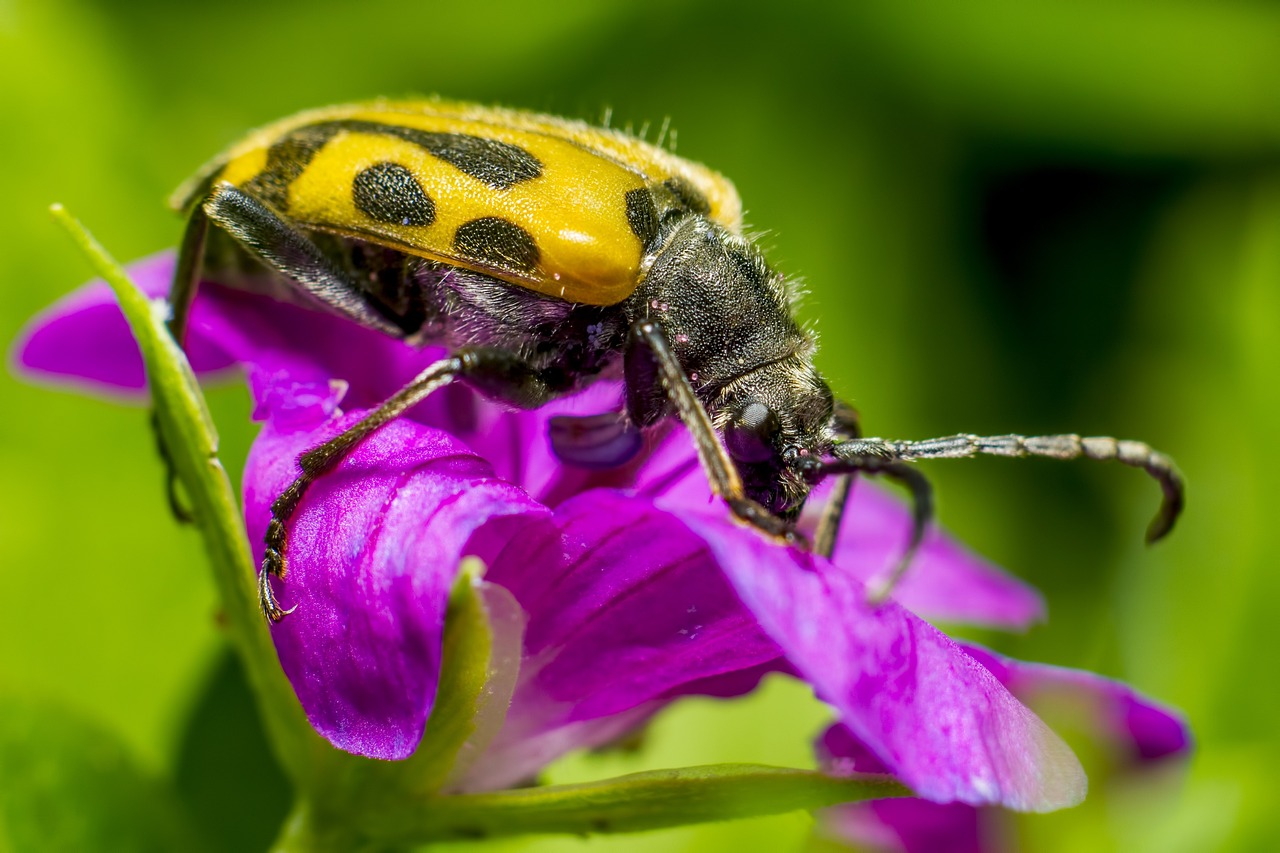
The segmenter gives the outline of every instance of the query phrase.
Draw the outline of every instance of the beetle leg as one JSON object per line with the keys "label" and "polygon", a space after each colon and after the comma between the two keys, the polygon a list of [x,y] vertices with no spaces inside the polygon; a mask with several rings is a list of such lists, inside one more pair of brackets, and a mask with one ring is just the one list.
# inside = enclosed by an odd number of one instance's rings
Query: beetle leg
{"label": "beetle leg", "polygon": [[888,598],[899,581],[909,568],[929,526],[934,514],[933,490],[927,478],[919,470],[904,463],[890,463],[876,469],[875,473],[896,480],[909,490],[912,500],[912,525],[907,544],[894,567],[886,576],[870,585],[868,600],[870,604],[878,604]]}
{"label": "beetle leg", "polygon": [[296,281],[305,291],[341,315],[364,326],[376,329],[397,338],[404,338],[403,331],[372,308],[363,296],[360,288],[353,284],[305,234],[262,202],[229,183],[216,184],[202,208],[210,219],[273,269]]}
{"label": "beetle leg", "polygon": [[[184,341],[191,306],[198,288],[209,222],[215,223],[268,265],[297,282],[302,289],[347,318],[397,337],[403,337],[403,332],[371,308],[363,298],[360,289],[348,280],[307,236],[264,204],[231,184],[224,182],[214,187],[205,201],[193,209],[182,241],[170,295],[169,332],[180,346]],[[191,521],[191,513],[178,501],[175,470],[157,427],[156,432],[160,455],[166,470],[167,492],[172,512],[181,521]]]}
{"label": "beetle leg", "polygon": [[851,470],[876,471],[888,464],[926,459],[963,458],[984,455],[1015,457],[1037,456],[1065,460],[1084,457],[1102,461],[1115,461],[1144,470],[1160,484],[1162,491],[1161,507],[1149,526],[1145,536],[1150,544],[1168,534],[1184,506],[1184,485],[1180,474],[1171,459],[1142,442],[1116,439],[1111,437],[1082,437],[1075,434],[1043,436],[1004,435],[983,437],[969,434],[951,436],[921,441],[891,441],[875,438],[854,440],[837,445],[832,451],[837,461],[822,466],[828,471]]}
{"label": "beetle leg", "polygon": [[170,307],[167,327],[174,340],[181,346],[184,341],[191,306],[198,286],[206,239],[209,219],[202,206],[198,206],[191,212],[181,243],[169,296]]}
{"label": "beetle leg", "polygon": [[[814,541],[815,551],[830,559],[832,554],[854,478],[860,469],[896,480],[908,489],[912,497],[912,525],[907,544],[897,563],[890,573],[871,588],[868,600],[874,604],[885,600],[909,567],[921,543],[933,516],[933,491],[927,479],[917,470],[900,461],[863,468],[851,466],[838,479],[820,520]],[[836,445],[834,452],[839,455],[843,449],[860,438],[860,427],[856,411],[846,404],[838,401],[833,416],[833,432],[850,440]]]}
{"label": "beetle leg", "polygon": [[658,325],[650,320],[638,320],[632,325],[624,358],[628,414],[637,425],[650,425],[660,418],[667,403],[673,408],[692,436],[699,459],[714,493],[724,499],[736,516],[770,534],[794,541],[796,536],[787,523],[747,496],[738,472],[713,427],[707,413]]}
{"label": "beetle leg", "polygon": [[363,418],[338,435],[300,455],[297,460],[299,475],[271,505],[272,516],[265,535],[265,550],[259,582],[259,601],[264,614],[271,622],[277,622],[290,612],[279,607],[270,583],[271,575],[283,579],[286,572],[287,525],[310,485],[319,477],[333,469],[373,432],[419,403],[437,390],[460,378],[483,393],[522,408],[536,408],[566,390],[554,377],[530,365],[508,351],[483,348],[466,348],[430,365],[399,391]]}
{"label": "beetle leg", "polygon": [[[184,340],[190,309],[197,287],[208,224],[208,219],[203,209],[198,207],[192,212],[185,229],[170,290],[169,311],[166,325],[175,342],[181,347]],[[172,515],[181,523],[190,523],[194,520],[192,511],[184,506],[179,498],[177,473],[170,453],[160,430],[157,414],[153,408],[149,419],[165,474],[166,493]]]}
{"label": "beetle leg", "polygon": [[[837,537],[841,526],[856,472],[853,471],[839,475],[820,517],[813,539],[813,548],[815,552],[829,559],[834,552]],[[836,436],[845,439],[853,439],[862,436],[857,411],[843,401],[837,401],[832,418],[832,428]]]}

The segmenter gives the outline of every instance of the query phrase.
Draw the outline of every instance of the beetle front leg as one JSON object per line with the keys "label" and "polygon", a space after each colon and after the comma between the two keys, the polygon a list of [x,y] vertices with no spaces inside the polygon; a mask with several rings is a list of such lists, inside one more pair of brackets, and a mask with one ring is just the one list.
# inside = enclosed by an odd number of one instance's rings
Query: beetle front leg
{"label": "beetle front leg", "polygon": [[[183,347],[190,309],[197,288],[208,225],[208,219],[203,209],[198,206],[190,216],[179,251],[169,295],[169,314],[166,320],[167,329],[179,347]],[[157,412],[153,409],[150,416],[150,424],[165,473],[166,493],[172,515],[181,523],[190,523],[194,520],[192,512],[182,504],[178,494],[178,477],[171,455],[160,430]]]}
{"label": "beetle front leg", "polygon": [[[856,471],[838,475],[818,523],[813,537],[813,548],[816,553],[830,559],[834,552],[837,539],[852,488]],[[858,438],[862,435],[857,410],[842,401],[837,400],[832,417],[832,430],[837,437],[846,440]]]}
{"label": "beetle front leg", "polygon": [[279,608],[270,581],[271,575],[283,579],[286,573],[287,525],[308,489],[319,477],[335,468],[370,434],[424,400],[437,390],[460,378],[487,395],[522,408],[536,408],[566,390],[554,377],[528,364],[508,351],[482,348],[467,348],[430,365],[403,388],[359,421],[336,436],[300,455],[297,460],[300,474],[271,505],[272,516],[264,538],[265,550],[259,582],[259,601],[264,615],[272,622],[278,622],[291,611]]}
{"label": "beetle front leg", "polygon": [[228,182],[216,184],[203,205],[203,210],[212,222],[227,232],[268,266],[295,281],[301,288],[337,313],[366,327],[376,329],[397,338],[405,337],[402,330],[371,307],[362,294],[362,290],[347,277],[303,231],[258,199]]}
{"label": "beetle front leg", "polygon": [[1114,461],[1143,470],[1160,484],[1162,495],[1161,507],[1148,528],[1146,537],[1149,544],[1159,540],[1171,530],[1184,505],[1184,485],[1180,474],[1170,458],[1142,442],[1118,439],[1106,436],[1084,437],[1073,434],[1042,436],[1027,436],[1012,434],[993,436],[959,434],[925,441],[893,441],[877,438],[857,439],[837,445],[832,452],[837,460],[823,467],[830,471],[863,470],[872,473],[894,463],[933,459],[966,458],[982,455],[1013,457],[1043,457],[1062,460],[1086,458],[1102,461]]}
{"label": "beetle front leg", "polygon": [[792,541],[797,538],[790,525],[747,496],[740,476],[711,423],[707,413],[658,325],[650,320],[639,320],[632,325],[624,358],[628,413],[636,425],[649,425],[659,420],[668,405],[673,408],[692,436],[699,459],[714,493],[723,499],[737,516],[769,534]]}

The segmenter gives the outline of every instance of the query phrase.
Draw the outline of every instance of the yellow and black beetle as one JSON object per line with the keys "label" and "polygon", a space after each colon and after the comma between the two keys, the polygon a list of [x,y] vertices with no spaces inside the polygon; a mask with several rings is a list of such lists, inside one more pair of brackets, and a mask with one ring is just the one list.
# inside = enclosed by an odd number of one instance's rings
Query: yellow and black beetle
{"label": "yellow and black beetle", "polygon": [[[196,283],[202,276],[302,300],[411,343],[443,345],[450,351],[355,426],[299,457],[299,476],[273,504],[259,589],[263,611],[273,622],[283,617],[269,580],[285,574],[286,525],[308,486],[375,429],[457,378],[499,402],[532,409],[610,374],[625,380],[625,408],[618,430],[649,427],[673,414],[686,424],[713,489],[738,516],[775,537],[794,538],[791,525],[815,483],[834,473],[842,480],[815,533],[815,548],[830,552],[853,472],[887,475],[906,484],[915,499],[915,528],[902,563],[904,567],[931,514],[931,490],[909,461],[981,454],[1115,460],[1144,469],[1161,483],[1164,500],[1147,538],[1164,536],[1182,507],[1182,484],[1170,460],[1142,443],[1103,438],[960,435],[918,442],[860,438],[853,410],[837,403],[812,364],[815,340],[791,318],[795,286],[771,269],[755,245],[741,234],[741,205],[732,183],[710,170],[622,132],[531,113],[430,100],[347,105],[304,113],[259,130],[211,163],[178,196],[189,217],[172,292],[171,332],[181,342]],[[583,431],[605,445],[629,446],[608,428]]]}

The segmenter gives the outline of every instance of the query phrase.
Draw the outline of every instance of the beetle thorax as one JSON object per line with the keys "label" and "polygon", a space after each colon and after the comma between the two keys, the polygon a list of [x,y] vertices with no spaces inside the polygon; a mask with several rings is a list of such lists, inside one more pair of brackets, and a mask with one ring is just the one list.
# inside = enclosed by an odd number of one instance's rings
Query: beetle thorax
{"label": "beetle thorax", "polygon": [[766,364],[812,351],[812,339],[791,319],[791,304],[794,295],[787,281],[770,268],[756,247],[748,241],[697,215],[679,220],[659,246],[631,303],[635,318],[655,319],[662,327],[673,350],[706,405],[715,405],[715,392],[737,378],[752,372]]}
{"label": "beetle thorax", "polygon": [[770,267],[754,244],[703,218],[694,216],[678,221],[657,252],[631,305],[638,316],[657,320],[692,385],[722,435],[751,496],[779,515],[798,510],[810,488],[794,463],[795,456],[822,455],[831,445],[832,394],[813,366],[814,338],[791,317],[796,288]]}

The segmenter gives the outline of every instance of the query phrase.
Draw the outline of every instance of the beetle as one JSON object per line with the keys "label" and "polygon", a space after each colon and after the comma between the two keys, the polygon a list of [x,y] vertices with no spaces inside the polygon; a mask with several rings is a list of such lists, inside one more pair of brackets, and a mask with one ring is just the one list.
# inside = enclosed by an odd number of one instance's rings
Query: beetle
{"label": "beetle", "polygon": [[557,451],[568,463],[620,465],[639,445],[628,438],[674,415],[686,425],[712,489],[740,519],[783,541],[801,542],[793,524],[813,486],[830,475],[840,478],[811,546],[830,554],[852,476],[859,472],[897,479],[911,491],[915,508],[912,534],[890,583],[905,568],[932,514],[931,488],[910,461],[989,455],[1116,460],[1148,471],[1162,486],[1163,502],[1147,533],[1150,542],[1168,533],[1183,505],[1183,484],[1171,460],[1143,443],[1103,437],[958,435],[921,442],[862,438],[854,410],[837,402],[813,364],[816,341],[793,317],[796,285],[773,270],[742,229],[740,198],[727,178],[627,133],[539,114],[436,100],[352,104],[303,113],[258,130],[206,166],[174,198],[188,217],[171,296],[170,332],[181,344],[192,299],[201,278],[254,287],[331,312],[414,345],[443,345],[449,352],[349,429],[298,457],[298,475],[273,504],[259,586],[261,609],[272,623],[283,618],[270,579],[285,577],[288,522],[311,483],[334,467],[368,435],[445,385],[460,380],[482,394],[514,407],[535,408],[607,376],[624,380],[624,413],[552,434]]}

